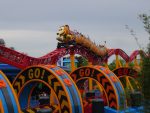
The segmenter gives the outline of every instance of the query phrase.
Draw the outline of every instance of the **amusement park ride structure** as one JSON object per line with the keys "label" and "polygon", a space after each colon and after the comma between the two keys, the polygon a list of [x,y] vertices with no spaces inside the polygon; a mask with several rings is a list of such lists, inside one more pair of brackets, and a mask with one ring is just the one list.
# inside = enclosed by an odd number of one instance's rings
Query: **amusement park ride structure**
{"label": "amusement park ride structure", "polygon": [[[73,37],[70,39],[75,41],[75,45],[73,46],[68,46],[67,48],[61,47],[60,47],[49,53],[41,57],[37,58],[31,57],[24,54],[11,49],[3,46],[0,46],[0,60],[1,62],[9,64],[19,68],[22,69],[29,66],[43,64],[48,65],[46,64],[51,64],[53,65],[57,63],[58,59],[65,55],[70,54],[70,55],[79,54],[83,56],[88,59],[88,61],[92,63],[93,64],[101,64],[104,62],[108,63],[107,62],[109,57],[113,55],[120,55],[127,63],[131,62],[135,59],[137,55],[139,55],[144,52],[140,50],[135,50],[129,57],[123,50],[119,49],[108,49],[105,47],[101,45],[102,46],[96,46],[96,44],[91,41],[90,40],[90,39],[79,33],[71,31],[68,32],[69,29],[66,30],[66,26],[64,26],[59,29],[62,29],[63,27],[64,34],[57,34],[61,37],[57,38],[57,39],[62,42],[57,44],[66,46],[67,45],[66,42],[65,42],[68,37]],[[65,40],[61,40],[63,36]]]}
{"label": "amusement park ride structure", "polygon": [[[89,89],[92,90],[92,79],[98,83],[99,88],[105,92],[107,102],[109,107],[116,110],[120,110],[122,108],[126,109],[126,98],[124,88],[122,84],[118,78],[122,76],[128,77],[126,75],[134,78],[137,71],[131,68],[127,65],[131,62],[134,62],[137,67],[139,67],[136,57],[141,54],[146,55],[143,51],[139,50],[135,50],[129,57],[122,49],[109,49],[102,45],[97,45],[88,38],[87,38],[82,34],[78,32],[71,31],[68,25],[63,25],[65,26],[61,26],[57,34],[57,40],[59,41],[56,49],[53,51],[41,57],[37,58],[32,57],[16,51],[1,45],[0,46],[0,62],[12,65],[22,70],[15,78],[12,83],[13,89],[9,82],[10,89],[15,90],[18,96],[19,102],[23,102],[24,98],[23,94],[25,91],[28,96],[27,99],[28,101],[24,102],[26,108],[26,112],[32,111],[30,108],[30,100],[32,88],[27,86],[30,85],[34,87],[37,83],[41,83],[47,86],[51,90],[53,91],[55,96],[59,102],[57,106],[59,113],[84,113],[82,101],[81,96],[75,83],[79,82],[82,79],[89,79]],[[56,66],[58,59],[70,53],[71,67],[72,71],[69,76],[65,71],[60,68]],[[88,59],[89,65],[81,68],[75,69],[74,62],[75,54],[79,54]],[[108,69],[108,63],[107,65],[108,60],[112,55],[116,55],[116,68],[113,72]],[[9,113],[7,107],[3,107],[5,102],[0,100],[0,112],[5,113]],[[122,57],[125,60],[126,64],[125,66],[122,66],[119,60],[118,56]],[[20,113],[20,107],[16,104],[17,108],[13,108],[17,111],[14,113]],[[135,91],[130,83],[128,78],[125,79],[129,84],[133,92]],[[16,97],[14,97],[13,101],[18,104]],[[105,67],[99,66],[97,65],[105,65]],[[52,104],[51,106],[53,109],[54,107]],[[3,78],[3,76],[5,75],[1,74]],[[7,78],[5,82],[7,83]],[[2,90],[0,86],[0,91]],[[0,85],[1,87],[1,80]]]}

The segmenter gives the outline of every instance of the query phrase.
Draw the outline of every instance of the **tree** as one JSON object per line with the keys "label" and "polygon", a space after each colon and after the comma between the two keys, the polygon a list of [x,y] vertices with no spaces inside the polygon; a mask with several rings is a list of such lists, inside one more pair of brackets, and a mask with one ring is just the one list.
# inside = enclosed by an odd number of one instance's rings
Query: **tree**
{"label": "tree", "polygon": [[143,84],[142,91],[144,95],[144,101],[145,113],[149,113],[150,111],[146,111],[149,110],[150,110],[150,58],[143,56],[143,59],[142,72],[143,77],[142,78]]}
{"label": "tree", "polygon": [[78,61],[77,67],[86,66],[88,65],[88,60],[85,58],[81,56],[76,56],[76,58]]}
{"label": "tree", "polygon": [[5,43],[4,39],[0,39],[0,45],[5,46]]}
{"label": "tree", "polygon": [[139,16],[142,21],[144,25],[144,27],[146,31],[149,35],[149,41],[148,43],[146,52],[148,56],[146,58],[144,55],[142,56],[143,60],[142,71],[142,73],[144,77],[142,77],[143,83],[142,92],[143,90],[144,98],[144,111],[145,113],[149,113],[150,111],[150,84],[149,86],[150,82],[150,16],[149,16],[146,14],[140,14]]}
{"label": "tree", "polygon": [[[0,45],[2,46],[6,46],[5,40],[4,39],[0,39]],[[10,49],[15,50],[15,48],[14,47],[10,47]]]}
{"label": "tree", "polygon": [[15,50],[15,48],[14,47],[10,47],[10,49]]}
{"label": "tree", "polygon": [[110,70],[114,70],[116,67],[115,60],[113,60],[108,66]]}
{"label": "tree", "polygon": [[[116,69],[116,60],[113,60],[108,66],[110,70],[112,70]],[[123,67],[124,65],[125,67],[125,62],[126,64],[125,60],[121,59],[119,61]],[[129,63],[129,67],[133,68],[134,66],[134,64],[135,63],[131,62]]]}
{"label": "tree", "polygon": [[149,40],[150,38],[150,16],[146,14],[140,14],[139,16],[142,21],[143,21],[144,27],[146,31],[149,35]]}

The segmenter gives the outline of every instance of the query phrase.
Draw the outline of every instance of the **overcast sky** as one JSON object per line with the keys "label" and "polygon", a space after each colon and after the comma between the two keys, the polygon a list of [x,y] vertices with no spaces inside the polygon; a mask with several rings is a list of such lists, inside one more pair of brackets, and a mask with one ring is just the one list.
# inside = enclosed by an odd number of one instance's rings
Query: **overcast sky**
{"label": "overcast sky", "polygon": [[142,13],[150,14],[150,0],[0,0],[0,38],[4,39],[8,47],[14,46],[17,51],[24,52],[31,56],[37,57],[42,56],[47,53],[55,49],[57,42],[56,37],[56,33],[59,27],[65,24],[68,24],[72,30],[76,30],[83,33],[83,34],[88,36],[94,41],[98,44],[104,44],[104,40],[108,43],[105,45],[109,48],[121,48],[129,54],[134,50],[139,49],[134,39],[130,34],[129,30],[125,29],[125,25],[128,25],[132,30],[133,28],[135,32],[140,44],[145,48],[148,41],[148,35],[144,30],[142,22],[138,19],[138,15]]}

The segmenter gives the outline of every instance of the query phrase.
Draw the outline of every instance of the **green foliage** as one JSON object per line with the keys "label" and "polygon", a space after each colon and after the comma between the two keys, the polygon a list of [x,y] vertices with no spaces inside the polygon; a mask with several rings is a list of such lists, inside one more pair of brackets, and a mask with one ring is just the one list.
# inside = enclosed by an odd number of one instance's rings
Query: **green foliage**
{"label": "green foliage", "polygon": [[[147,50],[146,52],[148,56],[148,57],[143,56],[142,58],[143,60],[142,71],[142,75],[145,77],[141,77],[142,82],[143,80],[142,91],[144,95],[144,111],[145,113],[149,113],[150,111],[150,42],[148,42]],[[146,14],[143,14],[139,15],[139,16],[142,21],[144,25],[144,27],[146,31],[149,35],[149,41],[150,39],[150,16],[149,16]]]}
{"label": "green foliage", "polygon": [[[0,45],[2,46],[6,46],[6,43],[4,39],[0,39]],[[10,49],[15,50],[15,48],[14,47],[10,47]]]}
{"label": "green foliage", "polygon": [[[145,110],[150,109],[150,58],[148,57],[143,57],[143,62],[142,73],[144,77],[141,78],[143,79],[141,79],[143,83],[142,87],[142,91],[144,95],[144,104]],[[146,113],[148,113],[147,111]]]}
{"label": "green foliage", "polygon": [[88,60],[85,58],[81,56],[76,56],[76,58],[78,61],[77,67],[86,66],[88,65]]}
{"label": "green foliage", "polygon": [[[142,21],[144,25],[144,27],[148,34],[150,35],[150,16],[146,14],[140,14],[139,16]],[[149,36],[149,38],[150,38],[150,37]]]}
{"label": "green foliage", "polygon": [[113,60],[108,66],[110,70],[114,70],[116,67],[115,60]]}
{"label": "green foliage", "polygon": [[[144,58],[143,61],[143,65],[142,72],[144,76],[143,81],[144,79],[143,90],[143,91],[145,95],[145,97],[150,99],[150,58]],[[148,89],[149,89],[149,90],[148,91]]]}
{"label": "green foliage", "polygon": [[132,62],[131,62],[127,65],[129,65],[129,67],[133,68],[134,67],[134,63]]}
{"label": "green foliage", "polygon": [[[112,70],[116,69],[116,60],[113,60],[108,66],[110,70]],[[120,62],[123,67],[125,65],[125,61],[122,59],[120,59]]]}
{"label": "green foliage", "polygon": [[0,39],[0,45],[1,45],[5,46],[5,42],[4,39]]}
{"label": "green foliage", "polygon": [[10,47],[10,49],[15,50],[15,48],[14,47]]}

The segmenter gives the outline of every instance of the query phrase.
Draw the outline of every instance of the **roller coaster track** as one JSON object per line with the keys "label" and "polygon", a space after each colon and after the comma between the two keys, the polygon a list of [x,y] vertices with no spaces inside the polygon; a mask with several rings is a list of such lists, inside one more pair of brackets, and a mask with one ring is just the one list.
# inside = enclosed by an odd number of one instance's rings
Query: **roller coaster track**
{"label": "roller coaster track", "polygon": [[126,62],[130,62],[133,61],[134,58],[141,53],[144,53],[142,54],[146,55],[143,51],[139,50],[134,51],[129,57],[123,50],[119,49],[109,49],[107,56],[102,57],[97,55],[91,51],[87,48],[81,45],[76,44],[78,45],[75,46],[66,48],[62,48],[56,49],[53,51],[41,57],[37,58],[32,57],[16,51],[6,47],[2,46],[0,46],[0,62],[6,63],[12,65],[21,69],[23,69],[29,66],[43,64],[56,64],[59,58],[60,58],[65,55],[74,53],[75,54],[79,54],[86,58],[91,62],[94,64],[101,64],[103,62],[108,60],[110,56],[115,55],[113,54],[120,55]]}
{"label": "roller coaster track", "polygon": [[126,62],[132,62],[136,57],[137,56],[143,54],[145,56],[147,56],[145,52],[141,50],[136,50],[132,52],[130,56],[129,56],[121,49],[109,49],[108,54],[105,58],[104,56],[104,60],[102,61],[107,62],[108,59],[113,55],[118,55],[122,57]]}
{"label": "roller coaster track", "polygon": [[62,48],[56,49],[53,51],[41,57],[37,58],[31,57],[22,53],[16,51],[6,47],[2,46],[0,46],[0,62],[6,63],[12,65],[21,69],[25,68],[25,67],[33,65],[46,64],[56,64],[59,58],[60,58],[65,55],[73,53],[79,54],[85,57],[90,60],[92,60],[92,62],[98,62],[96,61],[100,62],[101,60],[101,58],[97,56],[86,48],[79,45],[75,45],[77,46],[66,48]]}

